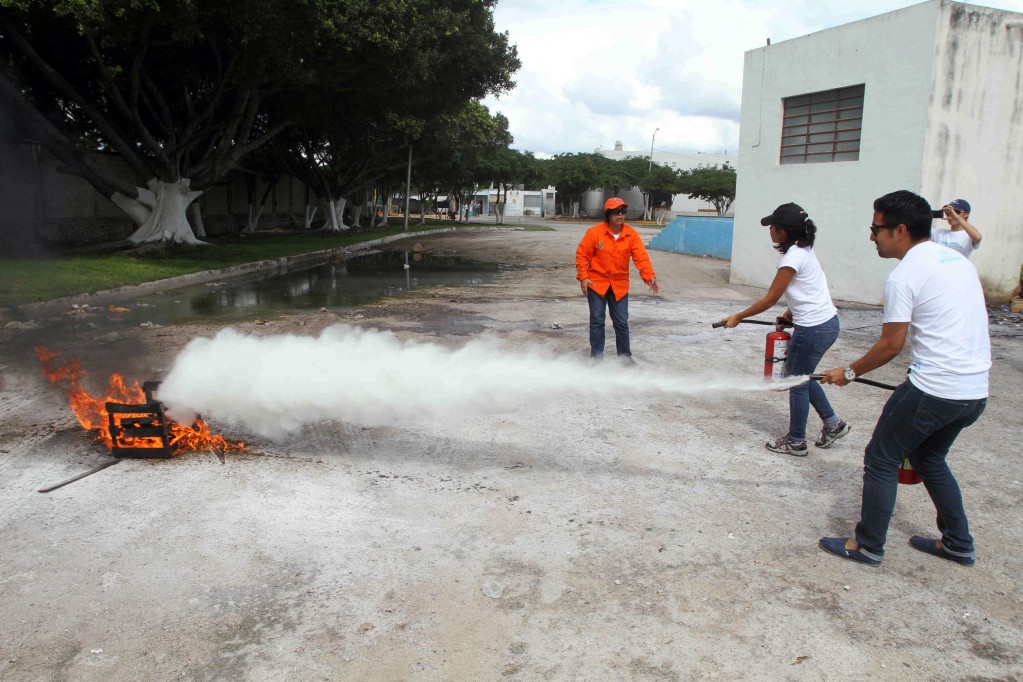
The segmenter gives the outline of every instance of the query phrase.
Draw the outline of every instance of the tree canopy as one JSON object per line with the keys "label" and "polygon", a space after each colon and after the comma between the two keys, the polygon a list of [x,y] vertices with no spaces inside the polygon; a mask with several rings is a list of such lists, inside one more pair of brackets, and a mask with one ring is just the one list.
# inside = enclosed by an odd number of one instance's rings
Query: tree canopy
{"label": "tree canopy", "polygon": [[[339,178],[336,168],[324,182],[340,192],[387,168],[382,152],[413,142],[429,118],[461,109],[469,100],[508,89],[519,62],[506,34],[495,32],[490,0],[207,0],[0,0],[0,57],[8,68],[0,70],[0,101],[22,131],[49,150],[70,172],[81,176],[140,223],[154,223],[141,241],[180,234],[183,208],[203,188],[218,181],[285,130],[296,130],[286,147],[302,161],[316,165],[369,165],[360,178]],[[148,188],[139,188],[96,167],[89,156],[98,151],[118,153]],[[184,203],[163,213],[162,197],[174,194]]]}
{"label": "tree canopy", "polygon": [[679,185],[681,193],[687,194],[691,198],[697,198],[711,203],[720,215],[724,215],[730,207],[735,198],[736,182],[736,169],[727,163],[722,166],[713,166],[686,170],[679,173]]}

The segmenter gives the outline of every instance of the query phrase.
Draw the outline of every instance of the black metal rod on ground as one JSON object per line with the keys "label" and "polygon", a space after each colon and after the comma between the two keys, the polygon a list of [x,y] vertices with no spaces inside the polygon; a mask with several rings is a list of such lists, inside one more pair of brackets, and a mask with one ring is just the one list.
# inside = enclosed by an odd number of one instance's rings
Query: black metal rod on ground
{"label": "black metal rod on ground", "polygon": [[114,458],[113,460],[106,462],[73,477],[53,485],[37,490],[41,493],[46,493],[76,481],[114,465],[120,462],[121,458]]}
{"label": "black metal rod on ground", "polygon": [[[863,378],[858,377],[852,380],[858,383],[894,391],[898,386],[883,383]],[[809,376],[811,380],[820,380],[824,375],[812,374]]]}

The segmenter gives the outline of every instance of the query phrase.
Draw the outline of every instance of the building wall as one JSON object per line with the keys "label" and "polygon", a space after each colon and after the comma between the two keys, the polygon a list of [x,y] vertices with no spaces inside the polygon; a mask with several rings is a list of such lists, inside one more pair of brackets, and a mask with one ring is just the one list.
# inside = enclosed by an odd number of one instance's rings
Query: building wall
{"label": "building wall", "polygon": [[1005,300],[1018,286],[1018,277],[1023,258],[1023,79],[1023,15],[952,2],[941,5],[922,171],[922,195],[937,207],[955,198],[967,198],[972,208],[970,221],[985,237],[971,259],[977,267],[989,300]]}
{"label": "building wall", "polygon": [[[836,299],[880,304],[883,280],[898,262],[878,258],[867,231],[874,198],[898,189],[916,191],[937,207],[955,198],[967,198],[975,208],[970,220],[985,234],[982,246],[973,257],[989,300],[1005,300],[1014,289],[1023,255],[1023,205],[1019,190],[1023,176],[1023,42],[1023,15],[943,0],[933,0],[904,9],[747,52],[745,60],[736,217],[732,256],[731,282],[766,287],[773,278],[777,257],[759,220],[779,204],[792,200],[803,206],[819,227],[816,249]],[[801,165],[779,165],[782,98],[859,84],[865,84],[860,160]]]}
{"label": "building wall", "polygon": [[[834,299],[880,304],[882,282],[897,262],[879,258],[868,236],[874,198],[897,189],[920,190],[931,81],[931,73],[940,8],[938,0],[919,5],[747,52],[745,58],[738,174],[731,274],[731,283],[768,287],[774,276],[778,257],[760,220],[780,204],[793,201],[801,205],[818,226],[815,250],[827,275]],[[860,152],[858,161],[779,165],[783,98],[861,84],[865,84]]]}

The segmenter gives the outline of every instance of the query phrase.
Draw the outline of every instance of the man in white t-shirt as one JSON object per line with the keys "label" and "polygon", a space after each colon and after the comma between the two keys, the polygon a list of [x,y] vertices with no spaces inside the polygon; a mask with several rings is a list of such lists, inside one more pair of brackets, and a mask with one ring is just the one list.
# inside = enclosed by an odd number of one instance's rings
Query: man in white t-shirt
{"label": "man in white t-shirt", "polygon": [[880,565],[896,498],[898,469],[906,458],[921,477],[936,508],[940,539],[914,535],[909,542],[915,549],[966,566],[974,565],[975,553],[960,489],[945,460],[960,431],[976,422],[986,407],[990,361],[987,311],[977,271],[965,256],[930,241],[931,208],[924,199],[908,191],[897,191],[875,200],[871,236],[880,257],[901,260],[884,283],[884,313],[881,337],[868,352],[848,366],[824,372],[822,382],[841,386],[899,356],[908,335],[911,352],[910,374],[886,403],[865,451],[861,517],[852,538],[821,537],[822,550],[874,567]]}
{"label": "man in white t-shirt", "polygon": [[932,227],[930,240],[958,251],[969,259],[974,250],[978,249],[982,238],[981,232],[968,221],[971,209],[970,205],[965,199],[956,199],[943,207],[941,211],[934,211],[934,218],[941,218],[942,214],[950,227]]}

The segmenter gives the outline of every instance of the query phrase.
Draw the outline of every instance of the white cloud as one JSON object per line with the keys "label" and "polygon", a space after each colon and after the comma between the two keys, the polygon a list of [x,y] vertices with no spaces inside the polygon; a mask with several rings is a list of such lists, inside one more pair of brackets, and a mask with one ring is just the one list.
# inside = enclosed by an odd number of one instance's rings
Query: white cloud
{"label": "white cloud", "polygon": [[[733,151],[737,150],[744,52],[763,46],[769,37],[775,43],[916,4],[917,0],[862,0],[856,3],[834,0],[723,0],[715,3],[708,0],[501,0],[495,10],[495,25],[516,43],[523,66],[516,75],[517,88],[499,98],[488,98],[483,102],[494,112],[499,111],[508,116],[516,147],[542,156],[610,147],[619,139],[626,149],[648,150],[656,128],[656,149],[667,151]],[[1003,0],[985,5],[1023,12],[1023,0]]]}

